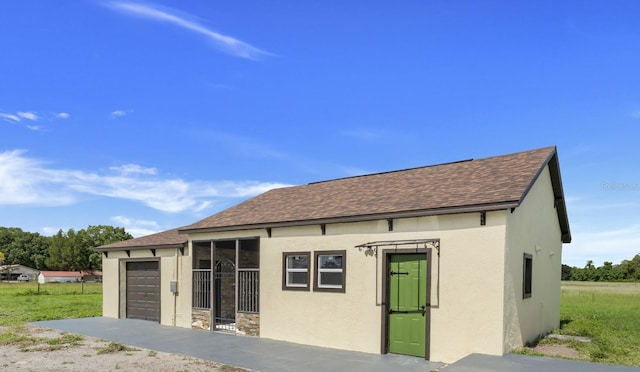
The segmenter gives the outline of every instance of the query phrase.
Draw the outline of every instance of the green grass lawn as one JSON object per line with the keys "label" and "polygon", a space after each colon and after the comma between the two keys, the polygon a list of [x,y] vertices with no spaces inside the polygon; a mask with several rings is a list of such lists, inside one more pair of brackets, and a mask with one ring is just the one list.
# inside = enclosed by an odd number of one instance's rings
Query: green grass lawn
{"label": "green grass lawn", "polygon": [[38,288],[38,283],[34,282],[27,283],[0,283],[0,326],[18,326],[25,322],[60,319],[102,316],[102,283],[53,283],[41,284]]}
{"label": "green grass lawn", "polygon": [[[575,341],[568,342],[569,345],[579,351],[582,355],[591,360],[600,362],[636,366],[640,366],[640,283],[611,283],[563,282],[561,304],[561,328],[554,333],[589,337],[593,341],[587,343]],[[545,339],[541,343],[557,343],[557,340]]]}

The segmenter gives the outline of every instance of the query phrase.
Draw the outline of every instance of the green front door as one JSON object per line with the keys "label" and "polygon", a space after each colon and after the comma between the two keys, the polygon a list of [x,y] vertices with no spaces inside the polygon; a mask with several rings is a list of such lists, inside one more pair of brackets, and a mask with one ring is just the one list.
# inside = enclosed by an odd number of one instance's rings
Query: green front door
{"label": "green front door", "polygon": [[393,353],[425,357],[426,330],[427,262],[425,254],[394,254],[390,256],[388,271],[389,295],[388,325],[389,324],[388,351]]}

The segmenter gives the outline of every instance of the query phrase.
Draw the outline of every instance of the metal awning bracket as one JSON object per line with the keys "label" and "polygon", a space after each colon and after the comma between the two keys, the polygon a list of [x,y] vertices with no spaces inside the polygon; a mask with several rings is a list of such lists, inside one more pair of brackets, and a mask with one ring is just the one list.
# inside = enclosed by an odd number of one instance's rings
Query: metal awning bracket
{"label": "metal awning bracket", "polygon": [[377,256],[377,248],[385,246],[392,246],[396,248],[400,246],[408,246],[413,245],[417,248],[432,248],[436,249],[439,255],[440,245],[440,239],[417,239],[413,240],[401,240],[379,241],[369,242],[354,246],[359,249],[374,250]]}

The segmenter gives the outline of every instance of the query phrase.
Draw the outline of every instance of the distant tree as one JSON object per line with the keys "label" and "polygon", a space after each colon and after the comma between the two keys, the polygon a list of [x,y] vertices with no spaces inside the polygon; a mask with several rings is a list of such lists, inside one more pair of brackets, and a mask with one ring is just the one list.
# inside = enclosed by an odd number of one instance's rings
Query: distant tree
{"label": "distant tree", "polygon": [[76,271],[90,269],[101,269],[101,258],[100,254],[92,249],[99,246],[133,238],[131,234],[127,233],[124,228],[110,226],[100,225],[98,226],[89,226],[86,230],[84,229],[77,231],[70,229],[65,233],[61,230],[54,236],[53,236],[49,246],[49,255],[46,261],[47,266],[55,270],[67,270]]}
{"label": "distant tree", "polygon": [[63,256],[65,249],[65,243],[68,236],[60,229],[53,237],[52,235],[50,242],[48,250],[48,256],[45,261],[46,265],[49,269],[56,270],[65,270],[65,260]]}
{"label": "distant tree", "polygon": [[40,270],[45,268],[45,260],[48,249],[48,238],[37,233],[25,232],[18,228],[8,228],[0,227],[0,248],[4,254],[4,264],[19,264]]}
{"label": "distant tree", "polygon": [[598,267],[598,281],[618,281],[624,279],[622,273],[620,269],[620,265],[615,265],[611,262],[605,261],[602,267]]}
{"label": "distant tree", "polygon": [[562,265],[561,272],[562,280],[585,281],[640,281],[640,254],[637,254],[632,260],[624,260],[619,264],[614,264],[606,260],[600,268],[594,265],[592,260],[588,260],[584,268],[573,267],[566,265]]}
{"label": "distant tree", "polygon": [[589,279],[587,279],[586,270],[582,268],[572,267],[571,276],[571,280],[574,281],[585,281]]}
{"label": "distant tree", "polygon": [[625,260],[621,262],[620,266],[620,270],[625,279],[635,281],[640,281],[640,254],[637,254],[633,259],[629,260]]}
{"label": "distant tree", "polygon": [[48,242],[47,238],[35,233],[26,232],[16,238],[9,247],[10,251],[10,258],[13,263],[19,264],[39,270],[44,269],[45,268],[44,261],[46,257],[48,248]]}
{"label": "distant tree", "polygon": [[115,227],[107,225],[98,225],[96,226],[89,226],[83,234],[84,241],[83,241],[85,249],[87,249],[86,254],[88,254],[88,263],[90,265],[86,268],[93,269],[101,269],[102,260],[101,253],[92,250],[96,247],[130,239],[134,237],[121,227]]}
{"label": "distant tree", "polygon": [[568,265],[562,264],[561,271],[561,280],[572,280],[572,276],[571,278],[572,272],[572,267]]}

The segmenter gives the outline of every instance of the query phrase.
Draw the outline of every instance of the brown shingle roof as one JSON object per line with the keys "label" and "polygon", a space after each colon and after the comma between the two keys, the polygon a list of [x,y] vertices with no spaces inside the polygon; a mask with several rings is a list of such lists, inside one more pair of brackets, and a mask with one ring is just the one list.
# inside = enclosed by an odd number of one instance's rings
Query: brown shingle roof
{"label": "brown shingle roof", "polygon": [[341,220],[363,220],[375,218],[450,213],[477,210],[505,209],[518,206],[543,168],[553,160],[552,178],[557,199],[561,199],[563,210],[558,212],[564,235],[570,240],[555,147],[547,147],[534,150],[494,157],[339,179],[271,190],[181,229],[182,232],[219,231],[301,224],[337,222]]}
{"label": "brown shingle roof", "polygon": [[178,233],[178,228],[174,229],[141,237],[118,242],[94,248],[97,251],[121,250],[125,249],[141,249],[164,248],[181,247],[185,245],[187,241],[187,237]]}

